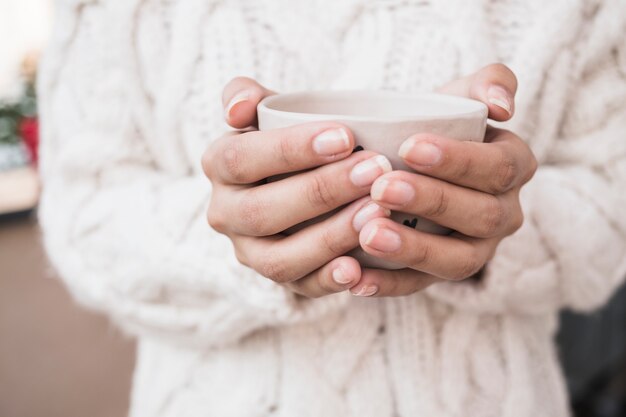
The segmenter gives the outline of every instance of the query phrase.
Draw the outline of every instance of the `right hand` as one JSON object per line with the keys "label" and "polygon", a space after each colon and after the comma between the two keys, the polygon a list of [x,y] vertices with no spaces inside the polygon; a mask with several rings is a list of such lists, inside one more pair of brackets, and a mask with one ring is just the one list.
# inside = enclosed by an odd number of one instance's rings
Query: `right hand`
{"label": "right hand", "polygon": [[[369,197],[370,188],[375,179],[392,169],[389,162],[384,156],[368,151],[353,153],[354,137],[348,129],[336,122],[316,122],[269,131],[232,132],[214,141],[203,155],[202,166],[213,187],[208,215],[208,221],[212,228],[231,238],[238,261],[266,277],[286,286],[296,293],[308,297],[318,297],[350,289],[358,283],[361,277],[361,269],[357,260],[343,254],[359,246],[359,230],[371,219],[389,216],[389,211],[375,204]],[[254,126],[256,122],[256,106],[261,99],[273,93],[249,78],[236,78],[226,85],[223,95],[226,121],[233,127],[240,129]],[[293,226],[343,206],[340,210],[324,220],[304,228],[287,237],[279,233]],[[265,178],[286,173],[296,174],[267,184]]]}

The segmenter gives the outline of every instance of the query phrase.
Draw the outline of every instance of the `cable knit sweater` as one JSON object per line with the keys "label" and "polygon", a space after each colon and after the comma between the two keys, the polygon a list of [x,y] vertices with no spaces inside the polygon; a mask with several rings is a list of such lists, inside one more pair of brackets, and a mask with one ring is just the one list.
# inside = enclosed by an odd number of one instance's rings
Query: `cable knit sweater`
{"label": "cable knit sweater", "polygon": [[[434,416],[511,417],[568,415],[567,400],[552,340],[560,307],[589,310],[606,302],[626,272],[626,8],[621,0],[342,0],[63,0],[58,2],[56,30],[44,60],[40,82],[43,129],[42,172],[45,183],[40,214],[49,256],[76,298],[87,306],[106,312],[123,328],[140,339],[131,410],[131,416],[430,417]],[[503,241],[481,281],[439,284],[410,297],[361,300],[346,293],[305,301],[236,262],[230,241],[207,227],[204,213],[212,189],[200,170],[199,158],[208,144],[225,130],[220,99],[221,87],[235,75],[247,75],[280,92],[309,89],[387,89],[405,91],[427,91],[496,60],[508,64],[518,75],[517,115],[507,126],[529,142],[542,166],[521,194],[527,221],[517,233]]]}

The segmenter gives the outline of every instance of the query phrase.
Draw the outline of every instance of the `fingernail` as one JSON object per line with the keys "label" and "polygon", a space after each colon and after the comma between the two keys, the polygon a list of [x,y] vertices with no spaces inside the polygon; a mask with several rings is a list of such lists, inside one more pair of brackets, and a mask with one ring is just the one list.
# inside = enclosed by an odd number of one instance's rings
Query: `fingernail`
{"label": "fingernail", "polygon": [[375,285],[366,285],[354,292],[351,293],[356,296],[369,297],[374,295],[378,292],[379,288]]}
{"label": "fingernail", "polygon": [[353,225],[354,229],[358,232],[363,228],[366,223],[375,218],[383,217],[389,217],[391,213],[390,210],[380,206],[376,203],[370,202],[359,210],[356,214],[353,219]]}
{"label": "fingernail", "polygon": [[510,115],[512,115],[512,100],[509,93],[502,87],[494,85],[489,88],[487,92],[488,100],[491,103],[503,109]]}
{"label": "fingernail", "polygon": [[435,145],[429,142],[422,141],[418,142],[413,139],[407,139],[401,146],[399,150],[399,155],[404,159],[416,165],[427,166],[432,166],[438,163],[441,159],[441,150]]}
{"label": "fingernail", "polygon": [[385,156],[382,155],[378,155],[367,160],[361,162],[354,166],[350,174],[350,179],[353,183],[355,185],[360,187],[370,185],[381,175],[385,173],[391,172],[392,168],[391,164]]}
{"label": "fingernail", "polygon": [[249,100],[250,96],[250,92],[246,90],[239,92],[233,96],[229,102],[226,107],[225,114],[226,120],[230,119],[233,108],[238,104],[245,101]]}
{"label": "fingernail", "polygon": [[342,285],[349,284],[352,280],[353,279],[346,275],[344,270],[340,266],[332,271],[332,277],[334,281],[338,284]]}
{"label": "fingernail", "polygon": [[314,151],[320,155],[327,156],[331,156],[348,151],[350,148],[349,136],[345,129],[340,128],[334,129],[327,130],[314,137],[313,144]]}
{"label": "fingernail", "polygon": [[375,180],[371,190],[371,196],[373,200],[384,201],[391,204],[400,205],[406,204],[413,199],[415,192],[412,186],[408,183],[404,181],[398,180],[389,181],[384,179]]}
{"label": "fingernail", "polygon": [[382,252],[388,253],[397,251],[401,246],[401,239],[398,233],[389,229],[375,226],[368,235],[365,241],[365,245]]}

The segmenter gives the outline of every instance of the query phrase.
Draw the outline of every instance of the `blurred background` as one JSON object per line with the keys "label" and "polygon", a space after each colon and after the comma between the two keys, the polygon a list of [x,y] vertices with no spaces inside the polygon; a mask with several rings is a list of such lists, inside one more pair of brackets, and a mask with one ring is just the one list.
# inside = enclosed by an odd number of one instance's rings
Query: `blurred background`
{"label": "blurred background", "polygon": [[[134,358],[134,344],[108,323],[107,319],[84,310],[73,302],[47,262],[41,244],[36,212],[40,183],[37,172],[38,127],[36,91],[34,87],[38,58],[49,35],[54,12],[51,0],[0,0],[0,417],[121,417],[126,415]],[[563,312],[558,336],[559,354],[564,367],[576,417],[626,417],[626,289],[623,288],[603,310],[587,316]]]}
{"label": "blurred background", "polygon": [[36,207],[39,191],[37,172],[38,123],[34,83],[38,58],[50,31],[53,13],[51,0],[0,0],[0,417],[121,417],[127,414],[130,385],[134,360],[134,344],[111,326],[106,319],[83,310],[74,303],[47,263],[40,241],[36,215]]}

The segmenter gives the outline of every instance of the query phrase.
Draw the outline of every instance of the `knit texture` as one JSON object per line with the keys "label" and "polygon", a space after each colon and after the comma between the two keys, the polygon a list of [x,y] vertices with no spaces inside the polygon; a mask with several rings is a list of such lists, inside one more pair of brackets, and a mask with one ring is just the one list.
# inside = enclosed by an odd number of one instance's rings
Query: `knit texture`
{"label": "knit texture", "polygon": [[[567,416],[565,389],[552,342],[560,307],[589,310],[604,304],[626,273],[626,10],[621,0],[350,0],[336,1],[318,0],[62,0],[57,3],[55,32],[43,62],[40,81],[43,142],[41,170],[45,181],[40,213],[46,247],[53,263],[76,298],[86,306],[105,312],[140,341],[131,410],[133,417],[156,416],[340,416],[378,417],[459,416],[486,417]],[[530,143],[541,165],[535,177],[522,191],[525,225],[502,243],[480,282],[438,284],[407,298],[359,299],[346,293],[305,301],[237,263],[230,241],[207,227],[205,213],[211,190],[198,161],[209,143],[225,131],[220,98],[222,86],[235,75],[247,75],[280,92],[311,89],[387,89],[423,93],[497,60],[508,64],[519,77],[515,119],[505,125]]]}

